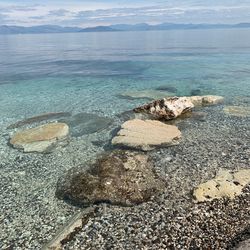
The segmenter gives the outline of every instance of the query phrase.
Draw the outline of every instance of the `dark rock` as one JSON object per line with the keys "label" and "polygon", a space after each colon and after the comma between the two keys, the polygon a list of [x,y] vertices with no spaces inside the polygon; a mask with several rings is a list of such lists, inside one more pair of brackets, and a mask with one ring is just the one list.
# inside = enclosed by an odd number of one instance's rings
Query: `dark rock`
{"label": "dark rock", "polygon": [[80,113],[66,119],[61,119],[60,122],[63,122],[69,125],[70,129],[70,133],[72,136],[79,137],[85,134],[89,134],[101,131],[111,125],[113,121],[113,119],[106,117],[101,117],[95,114],[85,113]]}
{"label": "dark rock", "polygon": [[63,177],[58,181],[56,194],[58,198],[65,199],[77,204],[88,205],[103,202],[127,206],[139,204],[149,200],[151,196],[155,195],[164,188],[164,184],[161,179],[157,179],[147,155],[127,151],[117,150],[97,160],[87,171],[85,170],[73,168]]}
{"label": "dark rock", "polygon": [[21,127],[25,125],[31,124],[43,121],[45,121],[53,119],[58,119],[63,117],[67,117],[71,116],[71,113],[69,112],[50,112],[52,113],[47,113],[32,117],[28,118],[24,120],[19,121],[7,127],[7,129],[12,129]]}

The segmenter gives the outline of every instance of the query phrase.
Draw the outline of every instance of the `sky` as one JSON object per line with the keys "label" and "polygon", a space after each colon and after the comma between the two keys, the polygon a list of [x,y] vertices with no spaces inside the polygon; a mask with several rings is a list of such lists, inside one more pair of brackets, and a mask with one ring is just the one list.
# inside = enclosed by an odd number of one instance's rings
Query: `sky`
{"label": "sky", "polygon": [[250,0],[158,0],[86,0],[45,0],[41,1],[35,0],[0,0],[0,25],[12,25],[27,26],[44,25],[48,24],[66,26],[90,27],[102,25],[119,24],[124,23],[128,24],[145,23],[154,24],[167,22],[168,23],[229,23],[227,24],[246,22],[250,22]]}

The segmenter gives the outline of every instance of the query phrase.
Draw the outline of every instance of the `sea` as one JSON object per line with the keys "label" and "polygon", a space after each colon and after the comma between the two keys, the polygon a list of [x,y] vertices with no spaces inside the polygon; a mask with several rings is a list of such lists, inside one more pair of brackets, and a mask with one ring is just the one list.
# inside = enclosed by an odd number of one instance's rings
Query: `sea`
{"label": "sea", "polygon": [[[61,226],[80,209],[55,198],[56,180],[72,167],[95,159],[99,153],[105,151],[113,135],[113,131],[119,127],[123,121],[122,116],[134,108],[148,102],[151,98],[136,96],[141,92],[171,90],[175,96],[206,95],[220,95],[225,97],[225,104],[249,107],[250,99],[250,29],[179,30],[161,31],[78,33],[56,34],[34,34],[0,35],[0,200],[1,204],[0,213],[1,232],[0,249],[38,249],[50,239]],[[81,114],[75,122],[78,131],[72,135],[69,145],[55,150],[49,154],[25,153],[9,145],[9,138],[18,131],[38,124],[30,124],[21,128],[7,129],[9,125],[24,119],[51,112],[68,112],[74,116]],[[78,120],[91,119],[97,128],[92,130],[86,127],[86,121]],[[113,122],[103,126],[103,120],[99,121],[98,117],[106,118]],[[222,106],[215,110],[224,115]],[[79,128],[82,121],[85,125],[84,129]]]}

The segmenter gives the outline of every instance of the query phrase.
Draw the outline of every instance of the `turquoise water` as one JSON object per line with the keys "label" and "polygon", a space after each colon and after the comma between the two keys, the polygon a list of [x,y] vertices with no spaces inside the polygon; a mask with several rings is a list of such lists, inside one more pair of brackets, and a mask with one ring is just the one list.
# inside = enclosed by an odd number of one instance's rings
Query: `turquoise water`
{"label": "turquoise water", "polygon": [[151,89],[164,85],[169,85],[177,87],[179,95],[189,95],[192,89],[199,89],[205,94],[219,94],[229,96],[244,96],[250,94],[250,30],[246,29],[236,30],[210,30],[176,31],[135,32],[115,33],[68,34],[24,35],[0,36],[0,113],[2,117],[14,118],[18,116],[29,115],[40,112],[59,111],[72,111],[84,110],[90,112],[99,112],[108,115],[131,109],[138,102],[122,100],[116,96],[125,91]]}
{"label": "turquoise water", "polygon": [[[56,198],[55,193],[57,179],[67,170],[93,159],[105,149],[104,145],[112,138],[112,131],[120,126],[121,122],[118,115],[148,101],[148,99],[121,98],[121,94],[129,91],[152,90],[162,86],[171,86],[177,89],[176,95],[190,95],[192,91],[197,91],[201,94],[221,95],[225,97],[225,104],[249,106],[250,98],[250,29],[232,29],[230,30],[202,30],[94,33],[25,35],[12,35],[0,36],[0,179],[1,183],[0,192],[1,209],[0,222],[3,233],[0,237],[0,249],[40,249],[55,233],[78,209]],[[115,121],[111,126],[101,131],[76,138],[71,137],[69,145],[57,149],[50,154],[25,154],[9,146],[9,138],[17,130],[6,130],[7,126],[19,120],[43,113],[59,111],[77,113],[88,113],[111,118]],[[211,139],[211,133],[215,137],[223,132],[242,130],[240,126],[234,127],[235,121],[240,121],[241,126],[250,120],[238,118],[228,117],[223,113],[222,106],[205,108],[210,118],[206,122],[193,125],[191,120],[182,132],[189,142],[202,136],[205,141]],[[210,135],[206,135],[206,130],[210,130]],[[247,136],[244,142],[247,146]]]}

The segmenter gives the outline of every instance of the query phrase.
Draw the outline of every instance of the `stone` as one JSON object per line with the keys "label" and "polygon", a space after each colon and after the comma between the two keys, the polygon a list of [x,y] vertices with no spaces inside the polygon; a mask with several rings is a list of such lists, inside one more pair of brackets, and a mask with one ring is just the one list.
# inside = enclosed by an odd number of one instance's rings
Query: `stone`
{"label": "stone", "polygon": [[118,133],[112,140],[112,145],[117,145],[131,148],[140,149],[146,151],[152,150],[156,147],[174,145],[178,144],[178,140],[181,136],[181,132],[179,130],[176,126],[168,125],[158,121],[152,120],[143,120],[135,119],[126,122],[122,124],[121,129]]}
{"label": "stone", "polygon": [[204,96],[197,96],[185,97],[187,98],[195,105],[193,106],[198,106],[215,105],[221,103],[224,101],[224,97],[220,96],[210,95],[206,95]]}
{"label": "stone", "polygon": [[223,110],[224,110],[225,113],[231,116],[242,117],[249,117],[250,115],[250,107],[240,106],[225,106]]}
{"label": "stone", "polygon": [[53,119],[58,119],[63,117],[67,117],[71,116],[71,113],[69,112],[51,112],[49,113],[41,114],[33,117],[27,118],[23,120],[17,122],[7,127],[7,129],[12,129],[21,127],[25,125],[31,124],[43,121],[45,121]]}
{"label": "stone", "polygon": [[250,169],[245,169],[233,172],[228,170],[220,170],[216,177],[204,183],[199,185],[194,191],[193,194],[195,198],[198,202],[210,201],[214,199],[218,199],[226,197],[232,199],[241,194],[244,187],[250,183]]}
{"label": "stone", "polygon": [[190,99],[186,97],[172,97],[168,98],[165,98],[151,102],[151,103],[144,105],[134,109],[134,112],[142,112],[150,114],[156,119],[161,120],[170,120],[174,119],[187,112],[191,111],[194,106]]}
{"label": "stone", "polygon": [[59,141],[65,139],[67,136],[69,132],[69,128],[67,124],[61,123],[50,123],[48,124],[33,128],[18,132],[10,139],[10,143],[13,147],[23,149],[24,152],[45,152],[48,150]]}
{"label": "stone", "polygon": [[156,195],[163,190],[165,186],[163,180],[158,178],[153,170],[151,162],[146,154],[140,154],[130,151],[116,150],[100,158],[86,170],[73,168],[64,176],[60,178],[57,185],[56,196],[60,199],[64,199],[78,205],[89,205],[104,202],[116,205],[128,206],[135,205],[148,201],[151,197]]}
{"label": "stone", "polygon": [[79,113],[66,119],[62,119],[58,121],[68,124],[70,128],[70,134],[75,137],[79,137],[84,135],[86,134],[90,134],[94,133],[99,132],[108,127],[112,124],[113,120],[113,119],[106,117],[102,117],[95,114],[87,113]]}
{"label": "stone", "polygon": [[148,99],[150,100],[161,99],[161,98],[173,96],[173,93],[172,93],[168,91],[150,90],[142,90],[140,91],[130,91],[120,94],[119,96],[123,98],[134,99]]}

